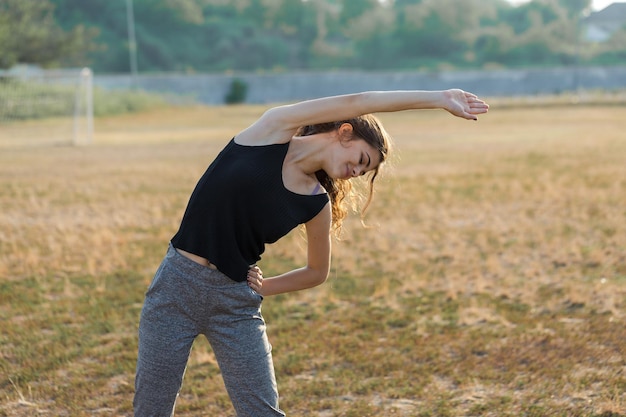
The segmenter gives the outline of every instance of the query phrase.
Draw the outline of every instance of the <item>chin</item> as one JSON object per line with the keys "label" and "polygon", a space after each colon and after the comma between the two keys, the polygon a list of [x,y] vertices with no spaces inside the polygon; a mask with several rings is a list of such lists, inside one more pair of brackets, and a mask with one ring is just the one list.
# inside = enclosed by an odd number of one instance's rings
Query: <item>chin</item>
{"label": "chin", "polygon": [[329,176],[334,180],[348,180],[351,178],[344,175],[335,175],[333,176]]}

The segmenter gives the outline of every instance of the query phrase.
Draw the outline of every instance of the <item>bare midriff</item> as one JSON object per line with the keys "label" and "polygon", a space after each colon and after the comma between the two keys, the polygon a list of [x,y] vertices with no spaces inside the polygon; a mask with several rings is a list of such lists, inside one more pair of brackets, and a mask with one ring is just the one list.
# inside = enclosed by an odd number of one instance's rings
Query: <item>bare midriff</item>
{"label": "bare midriff", "polygon": [[177,248],[176,251],[183,256],[199,264],[207,267],[211,269],[217,269],[217,267],[206,259],[202,257],[186,251]]}

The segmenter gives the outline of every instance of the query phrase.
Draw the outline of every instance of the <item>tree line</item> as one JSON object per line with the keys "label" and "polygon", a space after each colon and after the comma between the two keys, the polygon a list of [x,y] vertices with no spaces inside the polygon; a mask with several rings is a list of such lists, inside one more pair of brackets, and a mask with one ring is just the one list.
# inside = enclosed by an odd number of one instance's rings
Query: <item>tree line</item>
{"label": "tree line", "polygon": [[626,29],[617,32],[606,42],[594,44],[584,40],[582,19],[589,12],[591,0],[535,0],[516,7],[503,0],[88,0],[0,0],[0,68],[9,68],[18,63],[36,64],[45,67],[65,67],[88,66],[98,73],[129,72],[129,13],[132,9],[139,72],[179,71],[188,72],[319,70],[338,69],[383,70],[513,68],[626,63]]}

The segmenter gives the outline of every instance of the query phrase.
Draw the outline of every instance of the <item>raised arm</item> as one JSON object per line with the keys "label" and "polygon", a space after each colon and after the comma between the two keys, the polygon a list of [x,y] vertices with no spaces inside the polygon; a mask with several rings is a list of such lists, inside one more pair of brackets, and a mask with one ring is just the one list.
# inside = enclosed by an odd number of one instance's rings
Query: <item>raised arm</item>
{"label": "raised arm", "polygon": [[348,119],[365,114],[420,109],[443,109],[458,117],[470,120],[477,120],[477,115],[488,112],[489,106],[475,95],[458,89],[438,91],[373,91],[321,98],[275,107],[266,111],[258,121],[239,135],[240,143],[253,142],[259,137],[268,142],[285,142],[291,139],[296,130],[301,126]]}
{"label": "raised arm", "polygon": [[390,112],[419,109],[434,109],[439,108],[447,110],[457,116],[469,119],[476,119],[476,115],[487,111],[488,106],[473,94],[456,89],[441,91],[374,91],[338,96],[322,98],[274,108],[269,111],[277,114],[273,116],[282,119],[282,122],[296,128],[305,124],[312,124],[347,119],[365,114],[380,112]]}

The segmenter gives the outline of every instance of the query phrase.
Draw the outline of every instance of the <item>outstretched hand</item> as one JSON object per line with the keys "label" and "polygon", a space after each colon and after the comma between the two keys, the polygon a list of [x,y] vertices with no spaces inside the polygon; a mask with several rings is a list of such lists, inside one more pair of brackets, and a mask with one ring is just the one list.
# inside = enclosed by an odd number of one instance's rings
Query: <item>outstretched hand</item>
{"label": "outstretched hand", "polygon": [[489,105],[475,95],[471,93],[458,89],[451,89],[443,92],[444,98],[444,103],[443,108],[455,116],[470,120],[477,120],[477,115],[479,114],[488,113]]}

